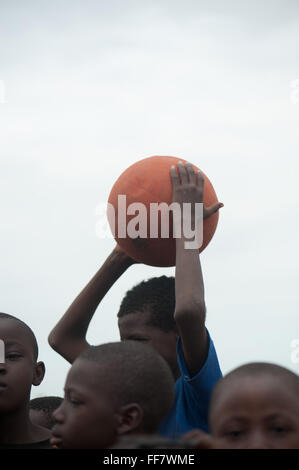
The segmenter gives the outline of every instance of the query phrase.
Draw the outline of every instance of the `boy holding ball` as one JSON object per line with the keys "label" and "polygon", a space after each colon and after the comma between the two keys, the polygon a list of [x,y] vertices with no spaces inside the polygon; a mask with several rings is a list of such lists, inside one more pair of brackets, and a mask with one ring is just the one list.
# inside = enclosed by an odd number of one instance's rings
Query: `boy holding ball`
{"label": "boy holding ball", "polygon": [[[143,282],[128,292],[122,302],[118,315],[118,323],[121,340],[130,340],[141,341],[156,349],[169,365],[175,379],[175,403],[159,429],[161,435],[176,438],[195,427],[208,431],[208,409],[211,393],[214,386],[221,376],[221,372],[213,342],[205,326],[206,309],[205,305],[203,277],[197,248],[187,249],[184,243],[189,241],[184,234],[176,240],[176,263],[175,280],[164,276]],[[75,300],[49,336],[49,343],[55,350],[71,363],[85,350],[90,346],[85,338],[91,320],[100,302],[115,282],[135,261],[116,246],[99,270]],[[190,217],[189,223],[194,226],[195,203],[203,203],[204,178],[199,172],[195,172],[191,164],[178,163],[177,170],[172,166],[170,173],[173,190],[173,202],[177,202],[182,207],[182,203],[191,203],[192,211],[184,217]],[[209,208],[203,207],[203,219],[208,217],[223,206],[220,202]],[[175,225],[184,221],[173,220]]]}

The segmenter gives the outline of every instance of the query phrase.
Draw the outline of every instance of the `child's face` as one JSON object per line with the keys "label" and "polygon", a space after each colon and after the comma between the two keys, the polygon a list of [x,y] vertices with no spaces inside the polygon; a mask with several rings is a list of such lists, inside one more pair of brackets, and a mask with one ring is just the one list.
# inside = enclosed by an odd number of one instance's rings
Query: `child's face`
{"label": "child's face", "polygon": [[294,390],[277,377],[266,375],[262,377],[237,377],[223,386],[223,390],[219,391],[219,395],[210,412],[210,423],[212,435],[223,440],[224,444],[229,448],[236,449],[255,449],[259,448],[278,449],[299,448],[299,398]]}
{"label": "child's face", "polygon": [[128,340],[136,340],[144,343],[155,349],[166,361],[170,367],[176,380],[179,375],[179,370],[177,362],[176,346],[177,338],[177,334],[174,330],[167,332],[165,332],[159,328],[151,325],[150,322],[150,313],[138,312],[136,313],[128,314],[120,318],[119,319],[118,323],[121,341]]}
{"label": "child's face", "polygon": [[115,442],[117,438],[117,428],[118,422],[117,407],[114,402],[108,387],[105,384],[105,370],[95,363],[91,361],[82,359],[76,359],[68,374],[65,385],[65,398],[61,405],[53,414],[56,423],[52,429],[53,438],[50,442],[60,448],[79,449],[95,449],[106,448]]}
{"label": "child's face", "polygon": [[51,429],[52,425],[51,420],[51,413],[49,416],[49,413],[43,410],[31,409],[30,410],[30,418],[31,422],[39,426],[49,429]]}
{"label": "child's face", "polygon": [[26,331],[19,322],[10,319],[2,318],[0,321],[0,338],[4,341],[5,351],[5,363],[0,363],[0,413],[4,413],[13,411],[23,405],[26,406],[29,400],[31,387],[35,379],[36,363],[31,339]]}

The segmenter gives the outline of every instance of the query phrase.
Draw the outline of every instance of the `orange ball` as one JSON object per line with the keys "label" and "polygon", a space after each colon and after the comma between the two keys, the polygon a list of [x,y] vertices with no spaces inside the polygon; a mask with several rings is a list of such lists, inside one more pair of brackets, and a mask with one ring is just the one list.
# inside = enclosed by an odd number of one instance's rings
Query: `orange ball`
{"label": "orange ball", "polygon": [[[152,266],[167,267],[175,265],[175,239],[172,235],[172,225],[170,220],[169,238],[150,238],[149,228],[150,226],[150,204],[166,202],[169,205],[172,201],[172,186],[170,174],[170,169],[172,165],[176,166],[179,161],[185,163],[187,160],[169,156],[153,156],[139,161],[130,166],[122,173],[113,186],[109,196],[108,202],[114,206],[114,214],[108,214],[108,219],[113,232],[114,225],[114,235],[117,242],[122,249],[131,257],[136,261]],[[146,219],[147,229],[146,238],[132,238],[128,236],[124,238],[120,236],[118,219],[119,215],[118,198],[119,194],[125,196],[126,210],[131,203],[143,203],[146,209]],[[198,252],[203,251],[214,235],[217,225],[219,216],[218,211],[203,221],[203,243]],[[206,207],[216,204],[218,200],[212,184],[204,173],[200,170],[204,178],[204,203]],[[125,230],[131,220],[135,218],[138,212],[133,215],[125,214]],[[192,165],[195,170],[199,170],[196,166]],[[160,224],[158,234],[160,235]]]}

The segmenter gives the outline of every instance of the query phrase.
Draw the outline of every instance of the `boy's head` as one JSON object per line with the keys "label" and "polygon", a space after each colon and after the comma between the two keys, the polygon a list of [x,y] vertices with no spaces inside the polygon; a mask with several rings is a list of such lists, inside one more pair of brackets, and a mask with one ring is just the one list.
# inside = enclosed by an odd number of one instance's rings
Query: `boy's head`
{"label": "boy's head", "polygon": [[13,316],[5,313],[0,313],[0,339],[4,342],[5,356],[5,362],[0,364],[0,413],[5,413],[12,412],[23,407],[28,407],[30,396],[31,386],[40,384],[44,376],[45,368],[43,362],[37,362],[38,354],[38,347],[35,336],[32,331],[24,322]]}
{"label": "boy's head", "polygon": [[174,398],[174,382],[170,369],[162,357],[150,348],[134,341],[117,342],[89,348],[76,359],[67,376],[65,387],[65,398],[62,404],[54,413],[56,423],[53,428],[52,444],[62,448],[106,448],[115,443],[118,437],[125,434],[142,433],[152,433],[156,431],[160,423],[171,409]]}
{"label": "boy's head", "polygon": [[213,392],[210,406],[209,419],[212,436],[222,440],[226,447],[235,449],[258,448],[299,448],[299,378],[295,373],[277,365],[266,363],[249,363],[234,370],[221,379],[216,385]]}
{"label": "boy's head", "polygon": [[30,417],[31,421],[37,425],[50,429],[52,428],[55,423],[55,421],[52,415],[55,410],[60,406],[63,400],[62,398],[53,396],[48,396],[44,397],[41,397],[30,400]]}
{"label": "boy's head", "polygon": [[175,303],[175,278],[163,276],[149,279],[148,281],[143,281],[128,291],[122,301],[118,314],[118,322],[121,340],[133,340],[145,343],[157,350],[168,363],[176,379],[179,375],[176,352],[176,341],[178,335],[174,319]]}

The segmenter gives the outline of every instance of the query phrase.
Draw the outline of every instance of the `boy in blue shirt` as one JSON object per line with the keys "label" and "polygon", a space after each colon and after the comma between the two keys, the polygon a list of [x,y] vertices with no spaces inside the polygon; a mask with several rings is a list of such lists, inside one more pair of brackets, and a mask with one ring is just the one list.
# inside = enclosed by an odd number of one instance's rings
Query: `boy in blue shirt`
{"label": "boy in blue shirt", "polygon": [[218,360],[212,340],[207,331],[208,350],[204,365],[192,375],[186,361],[182,343],[182,335],[178,336],[178,328],[175,322],[173,313],[175,309],[175,278],[163,276],[143,281],[128,292],[122,302],[118,313],[120,334],[122,340],[136,340],[150,345],[157,350],[167,361],[171,368],[175,381],[175,403],[171,411],[158,430],[161,435],[173,438],[177,438],[183,433],[196,427],[207,430],[207,413],[211,391],[215,383],[221,376]]}
{"label": "boy in blue shirt", "polygon": [[[169,365],[176,381],[176,396],[174,406],[160,427],[160,434],[175,438],[193,428],[208,429],[208,406],[213,387],[221,376],[221,372],[213,343],[205,326],[206,311],[204,297],[204,287],[199,256],[197,248],[186,249],[184,244],[187,240],[184,235],[176,239],[176,264],[175,281],[164,276],[143,283],[128,292],[122,303],[118,316],[118,322],[121,340],[134,340],[144,342],[158,351]],[[117,246],[108,257],[104,264],[75,300],[49,336],[49,344],[71,364],[79,354],[90,346],[85,338],[89,324],[101,300],[120,276],[135,262]],[[200,173],[195,173],[192,165],[179,163],[177,169],[171,168],[171,178],[173,189],[173,201],[181,205],[189,202],[192,206],[203,201],[204,179]],[[223,205],[219,203],[209,208],[203,207],[203,218],[209,217]],[[194,227],[194,211],[190,211],[191,227]],[[161,306],[159,315],[157,305]]]}

